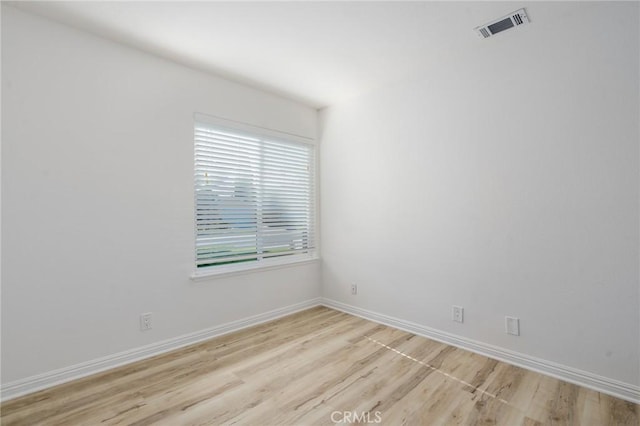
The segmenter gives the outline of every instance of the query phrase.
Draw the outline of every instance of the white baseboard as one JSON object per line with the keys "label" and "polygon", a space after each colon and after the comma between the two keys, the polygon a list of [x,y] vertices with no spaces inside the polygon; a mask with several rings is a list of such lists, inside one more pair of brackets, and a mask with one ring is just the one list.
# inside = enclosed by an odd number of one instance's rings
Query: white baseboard
{"label": "white baseboard", "polygon": [[322,298],[322,305],[373,321],[454,346],[517,366],[543,374],[638,404],[640,404],[640,387],[577,369],[484,343],[433,329],[422,325],[374,312],[326,298]]}
{"label": "white baseboard", "polygon": [[1,400],[5,401],[40,390],[174,350],[186,346],[276,319],[312,307],[322,305],[370,320],[419,335],[527,369],[531,370],[623,399],[640,404],[640,387],[587,372],[498,347],[440,331],[418,324],[353,306],[325,298],[316,298],[306,301],[214,327],[141,347],[8,383],[0,388]]}
{"label": "white baseboard", "polygon": [[127,364],[164,353],[186,346],[266,322],[312,307],[321,305],[321,298],[315,298],[306,301],[239,320],[234,321],[210,328],[137,348],[48,372],[5,384],[0,389],[1,401],[5,401],[40,390],[84,377]]}

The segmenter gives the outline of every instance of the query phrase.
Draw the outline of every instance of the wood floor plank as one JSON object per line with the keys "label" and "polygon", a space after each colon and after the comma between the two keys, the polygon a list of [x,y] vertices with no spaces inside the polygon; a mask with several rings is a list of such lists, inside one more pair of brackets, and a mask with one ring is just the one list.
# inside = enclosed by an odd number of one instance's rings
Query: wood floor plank
{"label": "wood floor plank", "polygon": [[317,307],[273,321],[9,401],[0,405],[0,421],[5,425],[317,425],[377,423],[392,425],[568,425],[638,425],[640,409],[638,405],[405,332],[378,324],[324,307]]}

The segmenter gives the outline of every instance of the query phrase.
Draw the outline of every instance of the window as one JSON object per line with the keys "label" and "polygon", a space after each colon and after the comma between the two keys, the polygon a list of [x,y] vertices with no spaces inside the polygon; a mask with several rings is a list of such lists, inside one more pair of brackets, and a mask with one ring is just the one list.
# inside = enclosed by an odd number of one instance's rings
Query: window
{"label": "window", "polygon": [[218,120],[204,119],[197,114],[195,128],[195,186],[196,258],[197,274],[204,270],[217,271],[225,265],[237,270],[278,263],[287,263],[311,257],[314,253],[315,209],[315,146],[307,139],[243,125],[227,124]]}

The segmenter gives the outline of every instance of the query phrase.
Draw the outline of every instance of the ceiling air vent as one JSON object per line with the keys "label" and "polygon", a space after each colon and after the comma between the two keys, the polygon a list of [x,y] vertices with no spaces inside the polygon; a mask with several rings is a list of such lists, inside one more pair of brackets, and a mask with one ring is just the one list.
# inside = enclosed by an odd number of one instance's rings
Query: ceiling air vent
{"label": "ceiling air vent", "polygon": [[526,24],[530,22],[528,17],[524,8],[503,17],[481,26],[475,28],[475,31],[483,38],[488,38],[500,32]]}

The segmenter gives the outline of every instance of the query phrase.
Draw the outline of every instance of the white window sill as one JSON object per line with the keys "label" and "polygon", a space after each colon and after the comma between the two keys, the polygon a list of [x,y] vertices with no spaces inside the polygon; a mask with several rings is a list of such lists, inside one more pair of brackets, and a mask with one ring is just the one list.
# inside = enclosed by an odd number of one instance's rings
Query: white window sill
{"label": "white window sill", "polygon": [[316,255],[298,256],[294,259],[281,259],[265,260],[254,263],[249,266],[245,264],[204,268],[204,269],[194,271],[190,277],[192,281],[200,281],[252,273],[298,266],[306,264],[316,263],[320,258]]}

